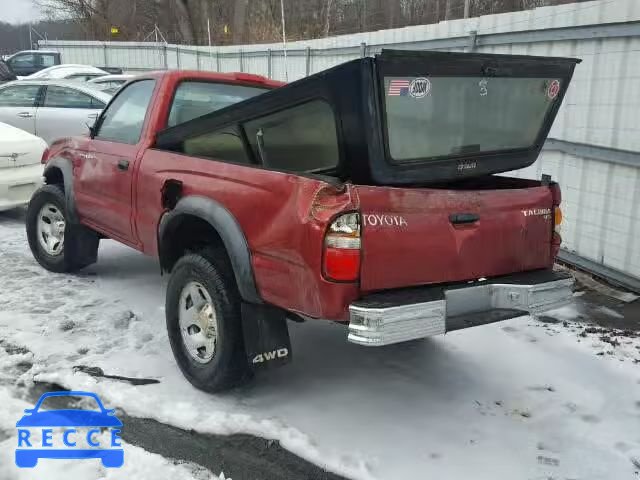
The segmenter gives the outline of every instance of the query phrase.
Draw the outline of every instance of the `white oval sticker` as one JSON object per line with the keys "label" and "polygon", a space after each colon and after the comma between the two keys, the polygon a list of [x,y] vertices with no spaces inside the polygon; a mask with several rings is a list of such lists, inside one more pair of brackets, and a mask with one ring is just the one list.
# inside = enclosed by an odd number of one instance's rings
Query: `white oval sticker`
{"label": "white oval sticker", "polygon": [[550,84],[547,91],[547,95],[550,100],[554,100],[556,99],[560,91],[560,84],[559,80],[553,80]]}
{"label": "white oval sticker", "polygon": [[429,94],[431,89],[431,82],[426,78],[420,77],[412,80],[409,86],[409,93],[412,97],[417,98],[422,98]]}

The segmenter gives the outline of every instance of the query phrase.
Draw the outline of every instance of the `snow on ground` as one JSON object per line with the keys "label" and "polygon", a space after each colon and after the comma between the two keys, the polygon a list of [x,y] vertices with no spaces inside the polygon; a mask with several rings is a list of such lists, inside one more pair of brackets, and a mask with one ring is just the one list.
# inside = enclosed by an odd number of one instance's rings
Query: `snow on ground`
{"label": "snow on ground", "polygon": [[[640,456],[640,338],[625,338],[620,346],[602,340],[600,332],[584,333],[570,307],[557,313],[567,323],[543,324],[527,317],[401,345],[369,349],[346,343],[345,328],[325,321],[291,325],[294,361],[290,366],[259,374],[251,384],[220,396],[196,391],[181,375],[171,356],[164,324],[164,284],[155,261],[110,241],[102,243],[99,262],[76,277],[47,273],[30,257],[22,225],[15,220],[0,218],[0,284],[0,346],[12,353],[0,356],[0,370],[24,383],[36,380],[57,382],[71,389],[96,392],[108,408],[122,407],[129,415],[153,418],[182,428],[214,433],[244,432],[276,439],[286,448],[330,470],[355,479],[430,478],[465,479],[640,479],[632,460]],[[90,377],[75,366],[101,367],[107,374],[160,380],[157,384],[134,386],[121,381]],[[125,463],[139,454],[158,469],[181,468],[126,446]],[[0,430],[11,435],[21,407],[12,415],[0,417]]]}

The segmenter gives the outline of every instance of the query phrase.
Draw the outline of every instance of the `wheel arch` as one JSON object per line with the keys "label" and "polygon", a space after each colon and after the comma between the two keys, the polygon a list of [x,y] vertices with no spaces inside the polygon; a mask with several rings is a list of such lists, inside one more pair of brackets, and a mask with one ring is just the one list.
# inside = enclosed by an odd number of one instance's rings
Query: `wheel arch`
{"label": "wheel arch", "polygon": [[186,222],[198,228],[198,233],[202,235],[205,228],[210,236],[206,241],[219,242],[225,248],[232,267],[240,295],[244,301],[252,303],[262,303],[256,284],[251,259],[251,255],[247,241],[242,229],[236,219],[224,206],[212,199],[199,196],[184,196],[178,201],[175,208],[163,215],[158,225],[158,252],[162,271],[170,271],[185,251],[194,246],[198,247],[197,240],[203,238],[198,235],[176,235]]}
{"label": "wheel arch", "polygon": [[43,175],[45,179],[45,184],[61,184],[64,188],[67,213],[72,223],[78,223],[78,219],[75,204],[75,198],[73,182],[73,166],[71,161],[65,158],[57,157],[48,161],[44,169]]}

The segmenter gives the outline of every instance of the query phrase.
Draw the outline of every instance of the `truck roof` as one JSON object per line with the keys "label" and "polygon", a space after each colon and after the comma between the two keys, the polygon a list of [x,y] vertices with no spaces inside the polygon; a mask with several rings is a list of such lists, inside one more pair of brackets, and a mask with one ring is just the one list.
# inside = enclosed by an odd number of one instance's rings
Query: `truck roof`
{"label": "truck roof", "polygon": [[203,80],[215,80],[232,83],[260,84],[269,87],[275,88],[285,85],[285,82],[275,80],[259,75],[241,72],[231,72],[225,73],[208,71],[190,70],[168,70],[166,71],[156,71],[138,75],[139,77],[164,78],[168,78],[174,81],[186,79]]}

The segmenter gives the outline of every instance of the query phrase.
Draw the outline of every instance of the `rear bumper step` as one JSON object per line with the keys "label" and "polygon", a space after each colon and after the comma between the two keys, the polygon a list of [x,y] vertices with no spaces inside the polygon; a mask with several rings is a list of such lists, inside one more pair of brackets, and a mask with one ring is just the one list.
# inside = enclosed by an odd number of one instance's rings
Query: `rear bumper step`
{"label": "rear bumper step", "polygon": [[572,303],[573,278],[569,273],[540,270],[462,284],[404,289],[373,294],[351,304],[348,340],[353,343],[370,346],[381,346],[445,333],[449,331],[481,325],[529,314],[538,314]]}

